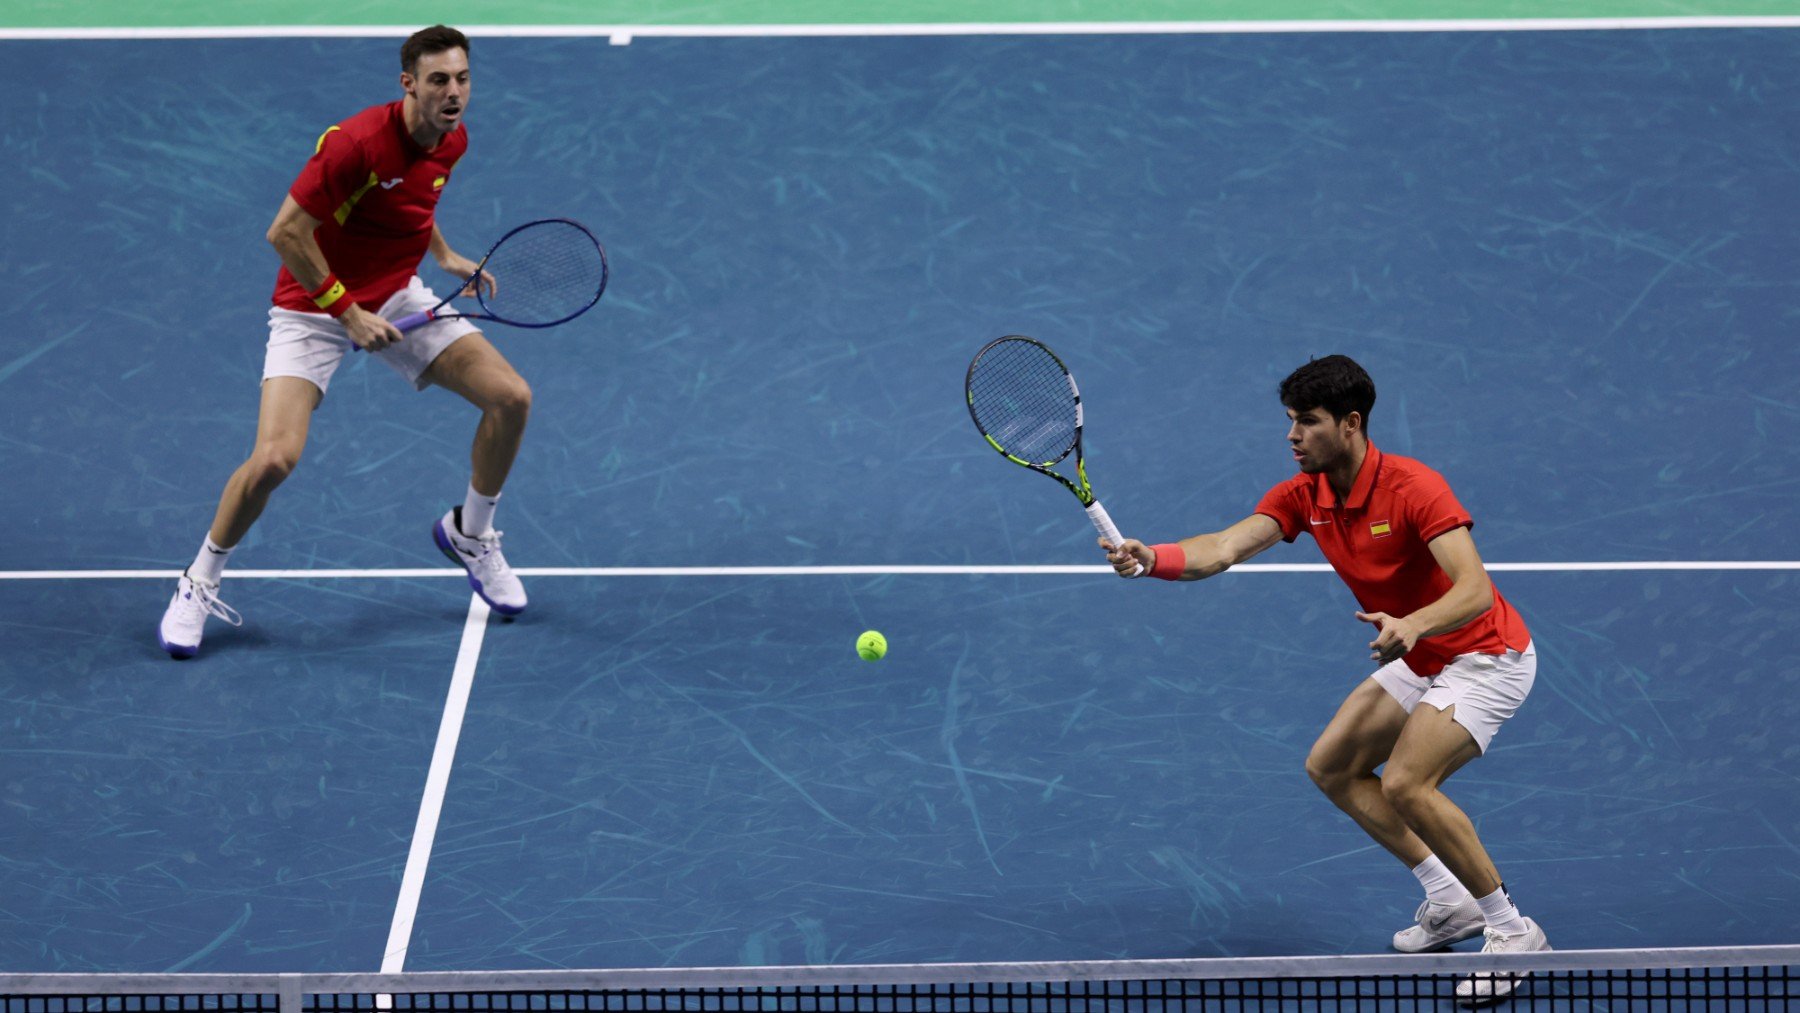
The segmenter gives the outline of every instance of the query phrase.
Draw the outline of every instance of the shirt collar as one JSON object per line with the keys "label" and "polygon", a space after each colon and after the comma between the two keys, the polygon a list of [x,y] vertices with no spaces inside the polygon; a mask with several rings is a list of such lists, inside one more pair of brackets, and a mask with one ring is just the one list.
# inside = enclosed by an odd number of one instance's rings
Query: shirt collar
{"label": "shirt collar", "polygon": [[[1343,506],[1348,509],[1365,509],[1372,491],[1383,455],[1371,441],[1363,462],[1355,479],[1348,500]],[[1335,492],[1324,472],[1315,477],[1315,501],[1322,509],[1336,509],[1340,506]]]}

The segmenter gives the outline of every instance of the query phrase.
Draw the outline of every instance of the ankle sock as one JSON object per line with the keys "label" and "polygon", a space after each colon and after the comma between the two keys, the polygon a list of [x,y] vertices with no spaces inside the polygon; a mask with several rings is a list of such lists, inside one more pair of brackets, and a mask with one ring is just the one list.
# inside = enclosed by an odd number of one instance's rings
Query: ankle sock
{"label": "ankle sock", "polygon": [[193,563],[189,566],[186,572],[190,579],[213,585],[220,584],[222,573],[232,549],[221,548],[215,544],[209,535],[205,540]]}
{"label": "ankle sock", "polygon": [[478,493],[471,484],[467,490],[458,525],[461,533],[466,537],[478,537],[492,529],[492,520],[501,494],[497,493],[491,497]]}
{"label": "ankle sock", "polygon": [[1489,928],[1504,935],[1516,935],[1526,932],[1527,928],[1518,910],[1511,900],[1503,884],[1501,887],[1491,894],[1477,899]]}

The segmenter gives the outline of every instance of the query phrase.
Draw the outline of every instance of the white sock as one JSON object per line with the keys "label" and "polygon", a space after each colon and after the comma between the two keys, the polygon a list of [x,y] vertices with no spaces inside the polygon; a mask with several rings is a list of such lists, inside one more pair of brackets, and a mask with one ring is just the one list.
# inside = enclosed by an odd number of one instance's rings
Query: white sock
{"label": "white sock", "polygon": [[1435,903],[1448,906],[1462,903],[1468,895],[1467,891],[1434,853],[1412,871],[1426,891],[1427,899]]}
{"label": "white sock", "polygon": [[497,493],[491,497],[478,493],[471,484],[467,491],[460,518],[461,533],[467,537],[478,537],[492,529],[492,520],[501,494]]}
{"label": "white sock", "polygon": [[208,535],[194,561],[187,570],[188,578],[205,583],[215,585],[220,583],[223,569],[232,550],[218,547]]}
{"label": "white sock", "polygon": [[1524,923],[1518,910],[1503,886],[1491,894],[1477,899],[1488,927],[1504,935],[1517,935],[1527,931],[1527,927]]}

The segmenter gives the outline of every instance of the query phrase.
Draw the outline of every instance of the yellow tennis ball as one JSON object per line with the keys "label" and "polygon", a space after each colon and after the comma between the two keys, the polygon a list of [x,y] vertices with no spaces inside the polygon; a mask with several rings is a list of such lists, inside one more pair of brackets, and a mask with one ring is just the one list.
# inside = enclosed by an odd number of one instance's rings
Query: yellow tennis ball
{"label": "yellow tennis ball", "polygon": [[887,653],[887,641],[882,633],[869,629],[858,636],[856,644],[857,652],[861,658],[867,661],[877,661]]}

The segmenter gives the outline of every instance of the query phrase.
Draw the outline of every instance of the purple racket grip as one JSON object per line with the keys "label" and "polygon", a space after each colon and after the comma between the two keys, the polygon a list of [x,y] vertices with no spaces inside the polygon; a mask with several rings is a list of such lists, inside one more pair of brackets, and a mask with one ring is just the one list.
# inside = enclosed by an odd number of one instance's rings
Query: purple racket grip
{"label": "purple racket grip", "polygon": [[430,311],[421,311],[397,319],[391,322],[398,330],[405,332],[416,328],[434,319],[434,313]]}
{"label": "purple racket grip", "polygon": [[[420,311],[390,322],[403,333],[416,328],[434,319],[436,315],[431,311]],[[351,351],[360,353],[363,349],[351,341]]]}

